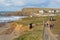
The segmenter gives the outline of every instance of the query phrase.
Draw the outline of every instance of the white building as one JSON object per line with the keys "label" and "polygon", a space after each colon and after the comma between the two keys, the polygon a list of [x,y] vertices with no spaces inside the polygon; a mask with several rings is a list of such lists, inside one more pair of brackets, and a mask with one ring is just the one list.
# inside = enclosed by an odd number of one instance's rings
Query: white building
{"label": "white building", "polygon": [[60,10],[56,10],[57,13],[60,12]]}
{"label": "white building", "polygon": [[49,13],[54,13],[54,10],[49,10]]}
{"label": "white building", "polygon": [[51,9],[50,11],[49,9],[49,13],[52,13]]}
{"label": "white building", "polygon": [[40,10],[39,13],[44,14],[44,10]]}

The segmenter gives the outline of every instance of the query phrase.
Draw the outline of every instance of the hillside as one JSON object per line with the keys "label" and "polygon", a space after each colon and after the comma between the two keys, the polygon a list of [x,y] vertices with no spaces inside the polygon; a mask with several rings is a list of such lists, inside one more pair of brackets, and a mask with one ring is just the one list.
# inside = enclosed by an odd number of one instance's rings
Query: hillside
{"label": "hillside", "polygon": [[7,12],[3,14],[0,14],[0,16],[28,16],[33,14],[34,13],[39,13],[40,10],[45,10],[45,13],[48,13],[49,10],[60,10],[59,8],[23,8],[22,11],[11,12]]}
{"label": "hillside", "polygon": [[[43,24],[42,23],[43,23],[43,17],[32,17],[31,19],[29,16],[28,18],[23,18],[24,19],[18,20],[18,21],[12,22],[8,24],[8,23],[2,27],[0,27],[1,29],[0,29],[0,38],[1,40],[11,40],[14,39],[14,40],[22,39],[22,40],[28,40],[29,39],[30,40],[31,39],[31,40],[35,40],[36,39],[36,40],[38,39],[38,40],[41,40],[41,37],[42,37],[42,28],[43,28]],[[33,28],[31,30],[29,26],[30,23],[33,23]],[[21,38],[19,38],[20,36]],[[4,30],[3,30],[4,27]],[[27,35],[29,35],[27,36]],[[25,35],[25,36],[24,35]],[[29,37],[28,37],[29,36]]]}
{"label": "hillside", "polygon": [[17,12],[6,12],[2,14],[1,12],[0,16],[21,16],[22,14],[23,13],[19,11]]}

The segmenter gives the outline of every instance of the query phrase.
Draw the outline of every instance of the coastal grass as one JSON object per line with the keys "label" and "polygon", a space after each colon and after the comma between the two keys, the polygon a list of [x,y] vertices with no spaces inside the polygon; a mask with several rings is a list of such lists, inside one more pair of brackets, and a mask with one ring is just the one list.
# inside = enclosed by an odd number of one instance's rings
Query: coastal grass
{"label": "coastal grass", "polygon": [[[23,35],[19,37],[14,39],[15,40],[41,40],[42,36],[43,25],[43,21],[49,20],[47,19],[50,17],[34,17],[32,18],[27,18],[21,19],[23,20],[19,22],[21,23],[17,22],[20,24],[27,25],[29,25],[29,23],[34,23],[34,24],[38,23],[39,25],[33,28],[33,31],[29,32],[27,30],[26,34],[24,31],[24,35]],[[55,34],[60,35],[60,26],[59,28],[60,24],[60,13],[59,15],[52,17],[56,20],[55,21],[51,21],[54,25],[53,29],[51,30],[53,34]],[[60,40],[60,36],[56,37]],[[41,31],[38,31],[39,30]],[[34,35],[34,36],[33,37],[33,35]],[[36,37],[36,35],[37,35],[37,36]]]}
{"label": "coastal grass", "polygon": [[20,20],[17,21],[18,24],[22,24],[27,26],[28,25],[31,23],[36,24],[37,23],[42,24],[44,20],[45,21],[50,17],[27,17],[29,18],[24,18]]}
{"label": "coastal grass", "polygon": [[54,23],[54,27],[52,31],[55,35],[56,34],[60,32],[60,15],[58,15],[53,18],[57,20],[52,23]]}
{"label": "coastal grass", "polygon": [[42,35],[43,25],[43,21],[47,20],[49,17],[27,17],[29,18],[24,18],[21,20],[17,21],[18,24],[23,24],[21,25],[27,26],[31,23],[36,24],[32,29],[29,29],[32,31],[28,31],[28,30],[23,32],[23,34],[19,36],[20,37],[13,39],[16,40],[42,40]]}
{"label": "coastal grass", "polygon": [[[21,20],[17,21],[18,24],[24,24],[22,25],[27,26],[31,23],[35,24],[39,24],[33,28],[33,31],[25,31],[23,35],[19,36],[20,37],[13,39],[16,40],[42,40],[42,35],[43,25],[43,21],[45,21],[49,19],[49,17],[27,17],[29,18],[24,18]],[[51,31],[53,32],[51,33],[58,34],[60,33],[60,26],[59,28],[60,24],[60,13],[59,15],[52,17],[57,20],[55,21],[51,21],[54,25],[53,29]],[[58,39],[60,40],[60,36],[58,36]]]}
{"label": "coastal grass", "polygon": [[37,26],[29,30],[32,30],[30,31],[24,31],[23,34],[13,40],[42,40],[42,32],[43,26],[41,25],[42,26]]}
{"label": "coastal grass", "polygon": [[22,24],[27,26],[28,25],[31,23],[42,23],[42,21],[43,19],[38,17],[32,18],[28,17],[30,18],[24,18],[21,20],[17,21],[18,24]]}

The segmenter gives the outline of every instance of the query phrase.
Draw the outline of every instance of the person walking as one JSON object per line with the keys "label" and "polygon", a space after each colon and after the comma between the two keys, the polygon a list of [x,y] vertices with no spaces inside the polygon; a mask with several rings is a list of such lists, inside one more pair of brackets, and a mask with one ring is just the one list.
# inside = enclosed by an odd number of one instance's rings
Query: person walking
{"label": "person walking", "polygon": [[53,17],[51,15],[50,17],[50,21],[53,21]]}
{"label": "person walking", "polygon": [[48,23],[44,23],[44,27],[48,27]]}
{"label": "person walking", "polygon": [[50,29],[53,29],[54,24],[50,24]]}
{"label": "person walking", "polygon": [[50,24],[50,23],[49,19],[46,23],[47,25],[48,28]]}

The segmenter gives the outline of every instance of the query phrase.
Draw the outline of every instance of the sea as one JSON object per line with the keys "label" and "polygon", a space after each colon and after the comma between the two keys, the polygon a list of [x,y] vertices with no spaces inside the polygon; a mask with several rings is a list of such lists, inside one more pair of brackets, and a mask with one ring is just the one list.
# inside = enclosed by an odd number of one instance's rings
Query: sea
{"label": "sea", "polygon": [[0,16],[0,23],[5,22],[9,22],[18,20],[22,18],[26,18],[28,16]]}

